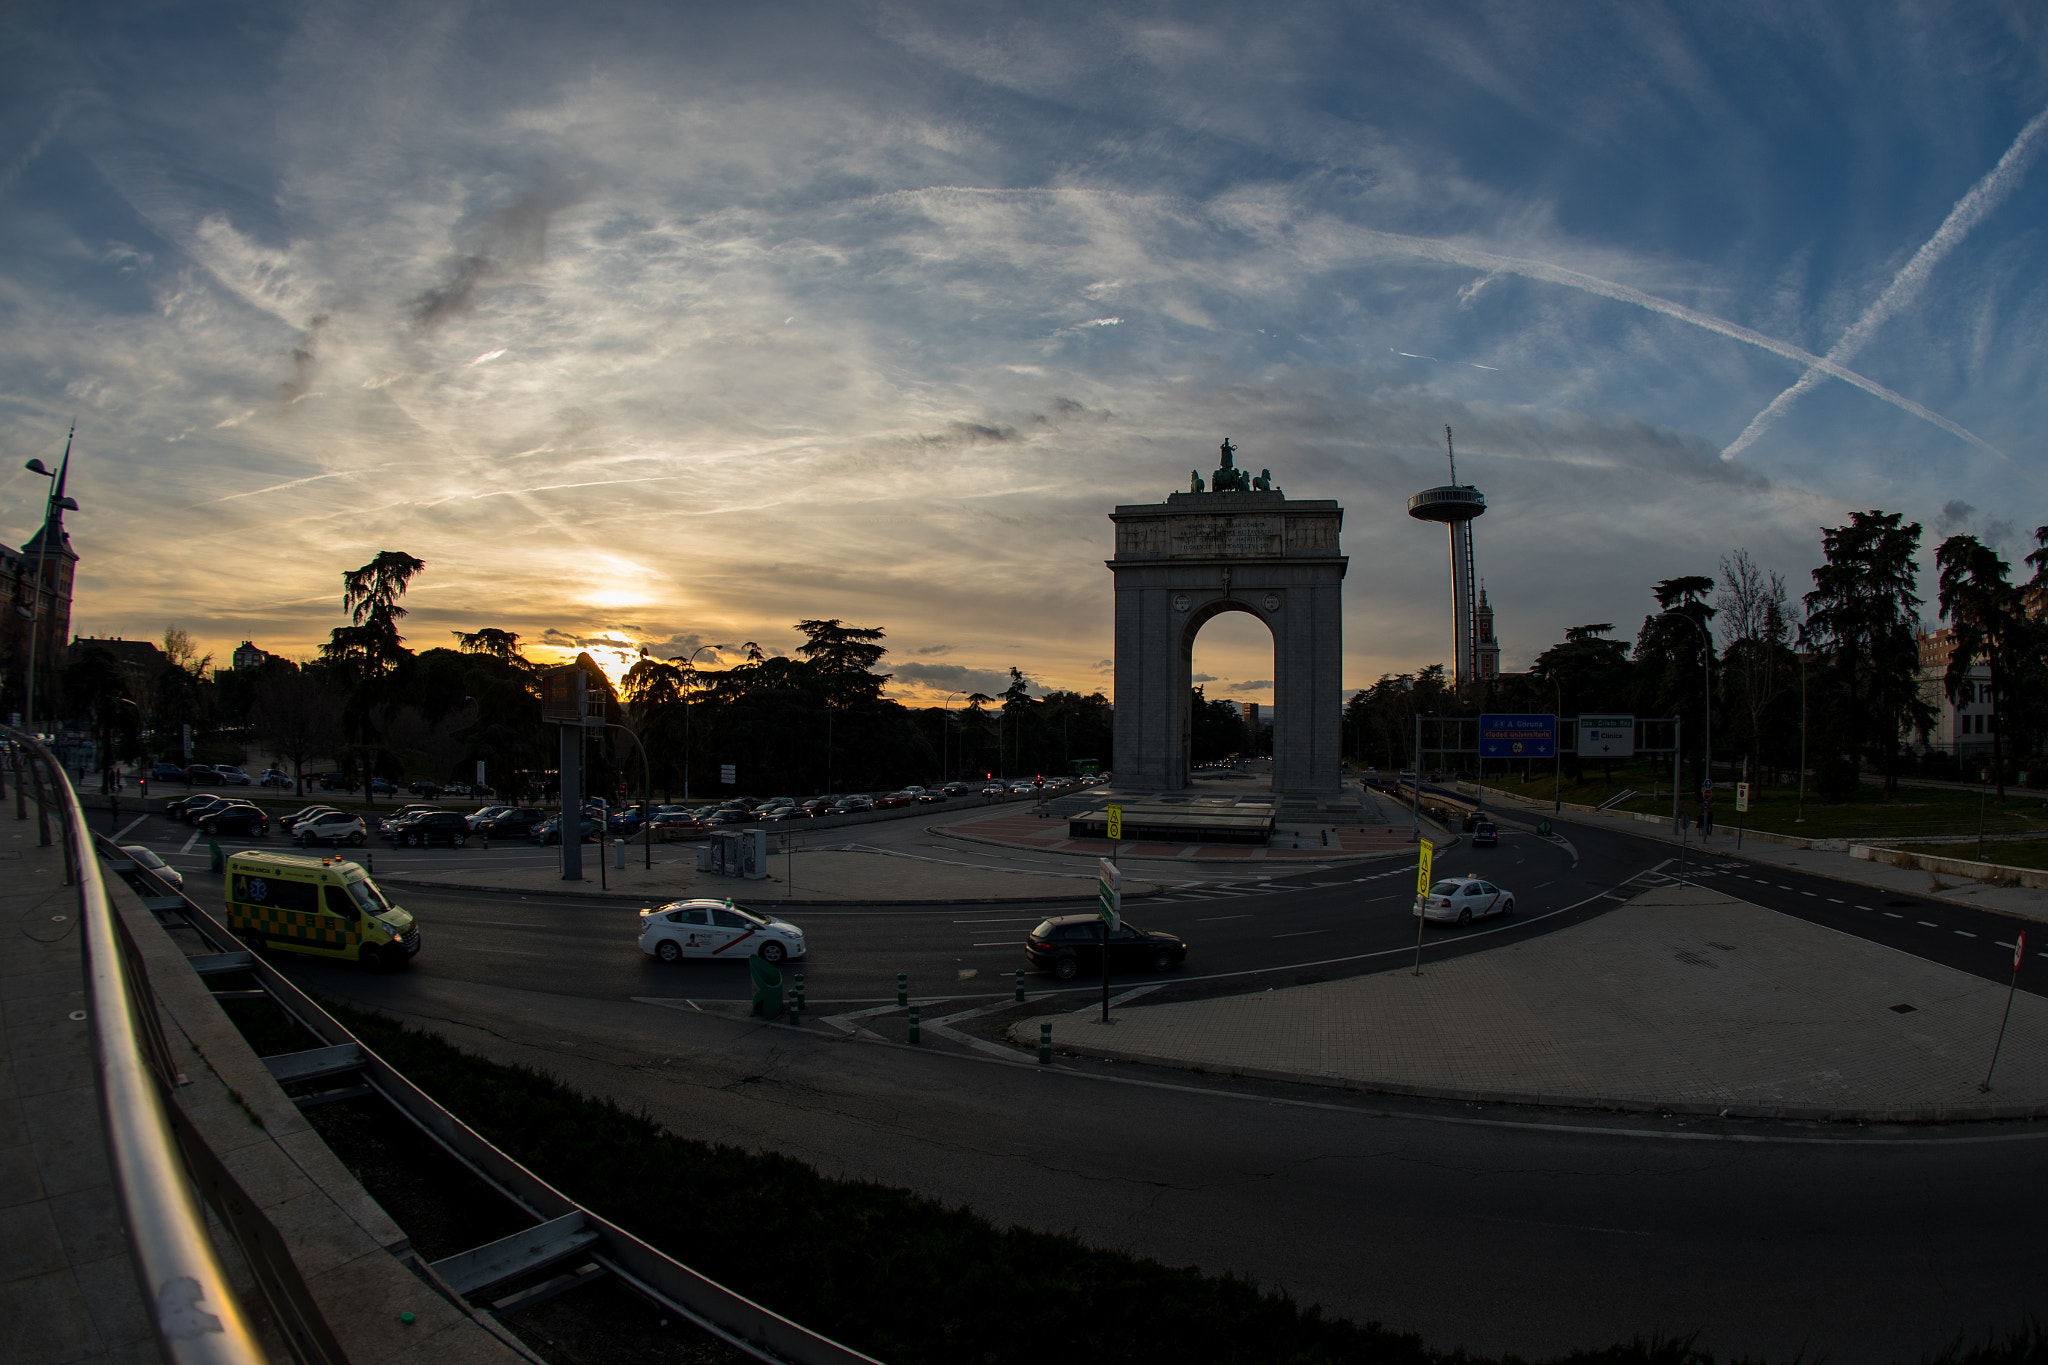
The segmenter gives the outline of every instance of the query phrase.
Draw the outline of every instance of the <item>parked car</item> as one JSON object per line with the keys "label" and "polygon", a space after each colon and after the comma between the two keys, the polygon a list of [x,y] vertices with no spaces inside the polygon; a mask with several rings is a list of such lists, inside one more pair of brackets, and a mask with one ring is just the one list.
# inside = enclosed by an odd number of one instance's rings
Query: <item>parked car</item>
{"label": "parked car", "polygon": [[939,789],[922,789],[917,793],[916,800],[922,804],[942,803],[948,799],[949,792]]}
{"label": "parked car", "polygon": [[[534,826],[529,837],[533,842],[543,845],[559,844],[561,840],[560,817],[556,815],[548,817]],[[602,828],[597,821],[586,817],[581,822],[582,833],[581,842],[592,842],[598,839]]]}
{"label": "parked car", "polygon": [[710,826],[690,811],[680,808],[668,808],[656,811],[652,823],[652,837],[657,841],[668,841],[700,837],[709,831]]}
{"label": "parked car", "polygon": [[956,781],[947,783],[943,787],[944,793],[949,796],[966,794],[973,790],[970,783]]}
{"label": "parked car", "polygon": [[1462,926],[1489,915],[1508,915],[1513,913],[1515,902],[1512,894],[1480,878],[1468,876],[1440,880],[1432,885],[1427,893],[1417,896],[1413,913],[1427,921],[1456,923]]}
{"label": "parked car", "polygon": [[815,798],[801,803],[801,808],[814,818],[830,813],[834,803],[826,798]]}
{"label": "parked car", "polygon": [[191,785],[222,785],[222,776],[212,766],[203,764],[192,764],[185,769],[185,780]]}
{"label": "parked car", "polygon": [[437,806],[421,803],[407,803],[396,808],[379,819],[378,830],[380,837],[388,837],[394,827],[400,822],[411,816],[437,810]]}
{"label": "parked car", "polygon": [[267,769],[258,780],[258,785],[268,788],[283,788],[288,789],[294,786],[294,780],[291,775],[276,769]]}
{"label": "parked car", "polygon": [[160,856],[145,846],[139,845],[124,845],[120,848],[143,870],[148,872],[161,882],[173,889],[181,891],[184,885],[181,873],[164,862]]}
{"label": "parked car", "polygon": [[639,945],[643,953],[671,963],[690,957],[742,960],[757,955],[770,965],[805,956],[804,932],[794,924],[737,907],[730,902],[704,899],[674,902],[640,912]]}
{"label": "parked car", "polygon": [[321,790],[341,790],[352,794],[358,790],[359,784],[346,774],[338,773],[322,773],[317,780]]}
{"label": "parked car", "polygon": [[[1047,918],[1028,934],[1025,943],[1027,964],[1035,970],[1048,971],[1058,979],[1071,980],[1086,972],[1098,974],[1102,971],[1102,920],[1095,914],[1076,914]],[[1125,920],[1110,936],[1110,971],[1119,972],[1146,970],[1164,973],[1183,963],[1188,949],[1185,941],[1170,933],[1143,930]]]}
{"label": "parked car", "polygon": [[907,792],[899,791],[886,794],[875,799],[872,804],[874,809],[888,809],[908,807],[914,804],[916,798]]}
{"label": "parked car", "polygon": [[213,769],[224,785],[248,786],[252,784],[252,780],[246,772],[236,765],[218,765]]}
{"label": "parked car", "polygon": [[390,795],[395,794],[396,788],[390,780],[380,777],[371,779],[370,786],[371,795]]}
{"label": "parked car", "polygon": [[292,837],[304,847],[319,844],[362,846],[366,842],[367,836],[363,820],[358,816],[339,811],[327,811],[298,821],[292,828]]}
{"label": "parked car", "polygon": [[227,804],[227,798],[210,794],[195,794],[166,804],[165,815],[189,825],[196,825],[197,820],[206,812],[218,806]]}
{"label": "parked car", "polygon": [[157,762],[150,771],[147,780],[153,782],[181,782],[185,780],[186,769],[179,765],[167,762]]}
{"label": "parked car", "polygon": [[449,810],[431,810],[414,814],[396,823],[387,834],[396,845],[422,848],[435,844],[445,843],[453,847],[465,845],[470,832],[467,821],[461,813]]}
{"label": "parked car", "polygon": [[339,813],[331,806],[315,804],[308,806],[279,818],[278,822],[281,832],[292,833],[299,822],[324,813]]}
{"label": "parked car", "polygon": [[270,822],[267,813],[254,805],[240,801],[231,801],[208,810],[199,816],[195,822],[206,835],[241,834],[259,837],[267,835]]}
{"label": "parked car", "polygon": [[468,798],[476,795],[474,788],[466,783],[457,782],[444,785],[441,790],[441,795],[463,798]]}
{"label": "parked car", "polygon": [[468,814],[465,818],[473,832],[479,823],[509,812],[514,808],[509,806],[499,805],[486,805]]}
{"label": "parked car", "polygon": [[505,807],[497,814],[472,824],[472,832],[484,838],[525,838],[530,836],[535,826],[547,818],[547,813],[538,809]]}
{"label": "parked car", "polygon": [[410,794],[430,798],[439,796],[442,792],[442,788],[436,783],[424,780],[420,780],[410,784],[408,790]]}
{"label": "parked car", "polygon": [[876,804],[873,799],[863,795],[853,794],[839,798],[834,804],[833,809],[838,813],[860,812],[874,809]]}
{"label": "parked car", "polygon": [[753,818],[752,812],[741,808],[727,807],[715,810],[705,822],[710,825],[731,825],[751,822]]}

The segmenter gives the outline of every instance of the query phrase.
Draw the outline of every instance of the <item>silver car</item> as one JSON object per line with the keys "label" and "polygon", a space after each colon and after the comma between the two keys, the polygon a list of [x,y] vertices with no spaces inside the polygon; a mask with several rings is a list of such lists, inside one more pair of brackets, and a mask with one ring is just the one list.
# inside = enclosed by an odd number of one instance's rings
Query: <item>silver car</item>
{"label": "silver car", "polygon": [[366,842],[366,832],[363,820],[359,816],[339,811],[319,813],[295,824],[291,836],[302,846],[322,844],[361,846]]}
{"label": "silver car", "polygon": [[175,891],[182,891],[184,883],[181,873],[164,862],[161,857],[147,847],[139,845],[122,845],[120,850],[129,856],[138,866]]}

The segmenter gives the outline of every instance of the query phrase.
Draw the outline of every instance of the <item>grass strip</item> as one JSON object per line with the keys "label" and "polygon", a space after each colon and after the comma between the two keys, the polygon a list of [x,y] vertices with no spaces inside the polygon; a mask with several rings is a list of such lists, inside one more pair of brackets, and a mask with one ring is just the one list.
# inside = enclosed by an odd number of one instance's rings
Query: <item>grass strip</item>
{"label": "grass strip", "polygon": [[[607,1100],[587,1098],[538,1070],[475,1058],[439,1037],[332,1000],[322,1002],[361,1040],[480,1133],[571,1197],[726,1286],[892,1365],[1079,1365],[1487,1365],[1491,1358],[1431,1350],[1417,1336],[1328,1316],[1249,1280],[1090,1247],[1072,1237],[996,1225],[974,1212],[879,1183],[826,1178],[803,1161],[682,1137]],[[1553,1365],[1714,1365],[1688,1338],[1638,1340],[1552,1358]],[[1935,1365],[2048,1365],[2048,1337],[2031,1324],[2006,1342],[1951,1346]],[[1498,1365],[1526,1365],[1510,1355]]]}

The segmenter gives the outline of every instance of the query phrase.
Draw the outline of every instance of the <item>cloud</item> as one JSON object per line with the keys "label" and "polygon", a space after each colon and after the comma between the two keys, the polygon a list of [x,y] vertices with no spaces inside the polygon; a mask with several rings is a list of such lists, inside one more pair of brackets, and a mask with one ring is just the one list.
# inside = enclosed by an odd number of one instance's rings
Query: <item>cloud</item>
{"label": "cloud", "polygon": [[[957,664],[929,664],[914,662],[888,663],[883,666],[891,673],[896,684],[890,691],[898,693],[911,689],[935,702],[951,692],[979,693],[998,698],[1012,684],[1007,669],[986,669]],[[1042,696],[1048,689],[1035,682],[1026,682],[1029,695]]]}
{"label": "cloud", "polygon": [[1192,675],[1191,681],[1197,684],[1210,682],[1216,680],[1214,675],[1205,673],[1197,673]]}

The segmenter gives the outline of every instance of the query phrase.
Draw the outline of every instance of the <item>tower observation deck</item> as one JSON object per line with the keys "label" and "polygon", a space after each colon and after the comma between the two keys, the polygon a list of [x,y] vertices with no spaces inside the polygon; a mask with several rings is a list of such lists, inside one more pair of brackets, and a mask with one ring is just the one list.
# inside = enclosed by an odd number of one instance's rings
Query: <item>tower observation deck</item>
{"label": "tower observation deck", "polygon": [[1485,496],[1474,486],[1456,482],[1454,453],[1451,446],[1451,428],[1446,427],[1447,453],[1451,454],[1451,484],[1423,490],[1410,498],[1407,511],[1412,518],[1447,524],[1452,576],[1455,686],[1461,691],[1476,679],[1476,588],[1471,522],[1487,510]]}

